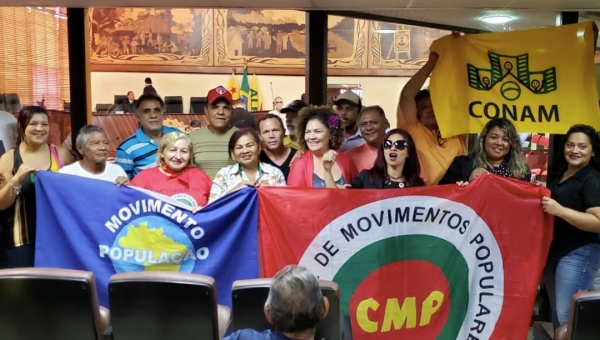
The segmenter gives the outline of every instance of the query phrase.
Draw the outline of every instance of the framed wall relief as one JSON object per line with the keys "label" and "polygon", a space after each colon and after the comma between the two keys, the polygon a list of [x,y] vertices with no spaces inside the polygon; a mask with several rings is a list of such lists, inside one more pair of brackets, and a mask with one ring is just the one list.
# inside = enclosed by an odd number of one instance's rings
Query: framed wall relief
{"label": "framed wall relief", "polygon": [[[219,9],[215,9],[215,66],[243,66],[246,62],[249,67],[265,67],[304,68],[305,62],[305,23],[306,13],[301,11],[283,10]],[[330,68],[366,68],[368,27],[367,21],[352,18],[328,16],[329,31],[328,33],[329,57],[328,63]]]}
{"label": "framed wall relief", "polygon": [[370,47],[370,53],[368,67],[375,69],[400,70],[410,70],[417,71],[427,61],[429,52],[429,47],[434,40],[452,33],[449,31],[423,27],[406,25],[374,21],[370,21],[369,29]]}
{"label": "framed wall relief", "polygon": [[[90,42],[90,71],[229,74],[237,68],[241,73],[241,68],[247,64],[250,73],[280,75],[304,75],[306,53],[306,13],[302,11],[286,10],[176,8],[92,8],[89,12]],[[411,76],[426,62],[430,44],[436,39],[451,32],[443,30],[329,15],[328,20],[328,74],[332,76]]]}
{"label": "framed wall relief", "polygon": [[[207,66],[212,65],[212,23],[212,9],[185,9],[181,8],[165,9],[143,8],[94,8],[89,10],[90,35],[90,61],[92,65],[109,65],[130,66],[134,65],[159,66]],[[113,70],[122,70],[121,66]]]}

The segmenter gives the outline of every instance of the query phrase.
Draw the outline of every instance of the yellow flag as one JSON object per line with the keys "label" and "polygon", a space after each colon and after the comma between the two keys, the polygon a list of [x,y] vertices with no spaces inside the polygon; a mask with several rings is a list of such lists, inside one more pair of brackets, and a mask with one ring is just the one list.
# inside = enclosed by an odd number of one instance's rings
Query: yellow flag
{"label": "yellow flag", "polygon": [[238,84],[234,73],[233,72],[230,78],[228,86],[228,90],[232,95],[232,99],[235,100],[239,98],[240,97],[240,93]]}
{"label": "yellow flag", "polygon": [[431,50],[440,55],[433,72],[430,85],[431,97],[438,124],[444,137],[470,133],[479,133],[488,120],[497,117],[503,117],[512,121],[519,132],[564,133],[574,124],[589,124],[600,130],[600,117],[594,60],[594,45],[592,22],[557,27],[523,31],[456,36],[452,35],[439,39],[432,44]]}
{"label": "yellow flag", "polygon": [[262,98],[261,98],[259,85],[256,74],[255,73],[252,77],[250,87],[250,99],[248,107],[248,111],[253,112],[261,111],[262,109]]}

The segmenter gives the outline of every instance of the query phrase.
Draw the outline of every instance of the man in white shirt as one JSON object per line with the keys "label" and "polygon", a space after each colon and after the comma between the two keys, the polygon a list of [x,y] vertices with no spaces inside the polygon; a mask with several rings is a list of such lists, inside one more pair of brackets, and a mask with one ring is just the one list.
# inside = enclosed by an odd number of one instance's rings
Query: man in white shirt
{"label": "man in white shirt", "polygon": [[81,128],[76,139],[76,148],[83,158],[79,161],[60,169],[59,173],[74,175],[94,179],[102,180],[116,183],[118,185],[129,184],[129,180],[123,168],[115,164],[107,162],[109,147],[109,141],[105,132],[101,127],[94,125],[87,125]]}

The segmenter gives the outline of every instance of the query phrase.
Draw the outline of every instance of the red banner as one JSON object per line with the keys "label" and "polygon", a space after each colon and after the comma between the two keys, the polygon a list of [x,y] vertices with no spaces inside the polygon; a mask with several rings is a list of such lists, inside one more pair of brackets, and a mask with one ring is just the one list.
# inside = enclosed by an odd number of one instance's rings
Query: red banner
{"label": "red banner", "polygon": [[419,339],[524,339],[527,335],[538,285],[552,237],[553,219],[541,210],[540,197],[550,194],[546,189],[522,182],[487,174],[463,189],[455,185],[393,190],[358,190],[295,188],[259,188],[259,234],[263,274],[269,278],[285,265],[298,263],[307,267],[322,279],[332,280],[340,284],[342,313],[350,315],[355,340]]}

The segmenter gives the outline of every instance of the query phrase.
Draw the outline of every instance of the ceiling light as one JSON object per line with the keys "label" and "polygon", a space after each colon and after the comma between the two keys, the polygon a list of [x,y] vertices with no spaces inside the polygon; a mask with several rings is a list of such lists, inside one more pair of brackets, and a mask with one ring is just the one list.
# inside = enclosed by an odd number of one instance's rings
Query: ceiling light
{"label": "ceiling light", "polygon": [[509,22],[513,20],[513,18],[508,16],[488,16],[490,17],[485,17],[480,20],[483,21],[483,22],[491,24],[504,24]]}

